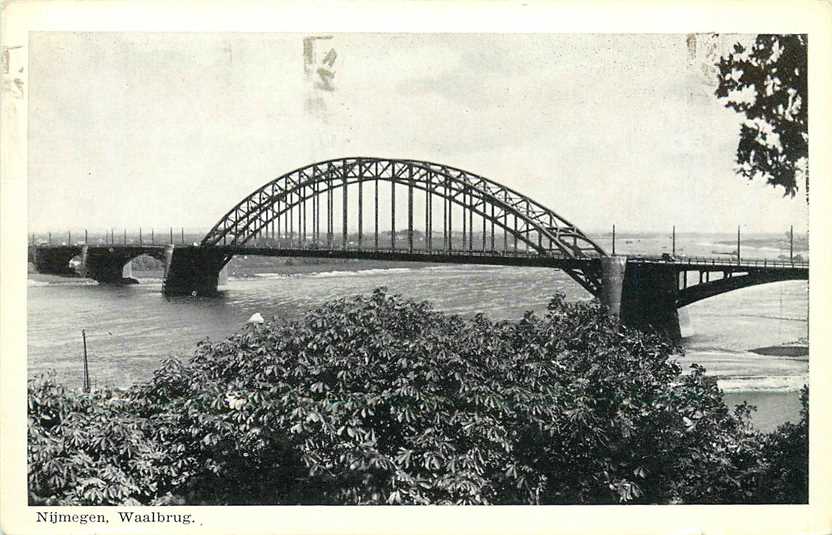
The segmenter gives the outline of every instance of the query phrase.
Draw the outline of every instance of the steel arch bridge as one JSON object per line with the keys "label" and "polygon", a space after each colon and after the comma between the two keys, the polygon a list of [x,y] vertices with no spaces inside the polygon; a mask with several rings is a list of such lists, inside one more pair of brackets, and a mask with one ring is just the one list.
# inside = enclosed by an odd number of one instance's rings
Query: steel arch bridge
{"label": "steel arch bridge", "polygon": [[[546,267],[563,270],[629,326],[658,328],[680,338],[677,309],[708,297],[750,286],[788,280],[809,280],[808,261],[708,258],[610,255],[572,223],[536,201],[494,181],[451,166],[424,161],[370,157],[352,157],[329,160],[298,168],[265,184],[239,202],[218,221],[198,245],[174,244],[172,230],[170,244],[142,244],[128,243],[125,232],[124,243],[86,244],[58,246],[31,246],[29,256],[41,273],[70,274],[69,260],[79,255],[83,275],[102,282],[124,282],[122,267],[138,254],[150,254],[165,261],[164,290],[165,295],[216,295],[223,266],[236,254],[289,257],[321,257]],[[689,275],[699,278],[688,286]]]}
{"label": "steel arch bridge", "polygon": [[[245,248],[248,243],[261,239],[289,239],[292,245],[321,247],[325,249],[380,249],[379,204],[379,184],[389,184],[389,203],[381,208],[384,218],[389,217],[391,246],[396,250],[396,187],[405,188],[407,197],[406,251],[414,252],[414,192],[420,192],[424,222],[424,241],[416,248],[425,251],[449,251],[503,254],[510,253],[564,260],[560,267],[593,295],[597,295],[600,287],[600,274],[595,263],[570,263],[569,260],[588,260],[608,256],[603,249],[572,223],[529,197],[489,179],[451,166],[418,160],[369,157],[348,157],[319,162],[296,169],[265,184],[240,201],[219,220],[201,241],[203,247]],[[335,223],[336,193],[340,195],[340,246],[336,244]],[[434,224],[441,212],[442,244],[434,248]],[[357,226],[357,244],[348,240],[349,225]],[[366,231],[366,226],[372,226],[372,245],[368,247]],[[502,247],[497,244],[497,235],[502,239]],[[364,215],[373,217],[369,225]],[[475,221],[482,226],[475,230]]]}

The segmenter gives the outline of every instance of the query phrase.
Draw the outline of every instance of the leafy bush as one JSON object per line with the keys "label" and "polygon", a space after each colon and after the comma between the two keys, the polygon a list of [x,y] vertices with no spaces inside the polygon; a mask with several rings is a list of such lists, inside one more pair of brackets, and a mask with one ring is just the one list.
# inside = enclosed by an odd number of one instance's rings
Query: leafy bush
{"label": "leafy bush", "polygon": [[[750,428],[747,405],[730,412],[715,384],[698,365],[685,375],[671,357],[675,348],[660,336],[625,329],[593,303],[571,304],[556,296],[542,316],[529,313],[519,322],[493,322],[480,315],[468,320],[432,310],[428,304],[406,300],[380,289],[369,295],[329,302],[298,321],[251,325],[225,341],[200,344],[190,361],[167,360],[148,383],[131,388],[123,401],[112,403],[105,394],[86,396],[59,391],[53,383],[30,384],[30,491],[63,503],[110,503],[114,501],[261,504],[446,504],[739,503],[756,501],[761,482],[770,480],[760,434]],[[117,497],[78,491],[79,482],[100,475],[106,465],[116,472]],[[85,459],[72,458],[74,451],[84,451]]]}
{"label": "leafy bush", "polygon": [[129,401],[110,391],[102,391],[86,394],[68,391],[48,377],[30,382],[28,401],[29,424],[28,451],[28,467],[30,503],[40,505],[109,505],[116,504],[135,505],[161,502],[167,491],[188,475],[178,470],[178,466],[148,421],[135,416],[129,409]]}

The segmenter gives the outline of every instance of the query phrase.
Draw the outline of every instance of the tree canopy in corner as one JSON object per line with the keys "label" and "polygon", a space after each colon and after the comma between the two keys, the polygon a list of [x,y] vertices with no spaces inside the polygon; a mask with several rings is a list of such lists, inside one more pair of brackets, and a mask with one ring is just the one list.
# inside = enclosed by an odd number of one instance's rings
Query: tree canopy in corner
{"label": "tree canopy in corner", "polygon": [[724,101],[726,106],[744,115],[745,119],[741,127],[736,156],[738,174],[748,179],[764,179],[773,187],[783,187],[786,195],[794,196],[798,190],[798,181],[805,180],[808,201],[808,109],[807,36],[803,34],[775,35],[760,34],[748,49],[738,43],[734,45],[733,51],[719,60],[719,83],[715,94]]}

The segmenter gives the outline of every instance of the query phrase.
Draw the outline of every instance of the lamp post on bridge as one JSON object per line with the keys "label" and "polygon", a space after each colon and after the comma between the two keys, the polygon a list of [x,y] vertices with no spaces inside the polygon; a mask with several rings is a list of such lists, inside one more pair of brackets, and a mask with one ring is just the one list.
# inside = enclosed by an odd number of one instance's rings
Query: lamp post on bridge
{"label": "lamp post on bridge", "polygon": [[672,230],[672,256],[675,257],[676,253],[676,229],[675,225],[673,225]]}
{"label": "lamp post on bridge", "polygon": [[790,259],[790,263],[794,264],[793,253],[793,225],[790,225],[790,253],[789,257]]}
{"label": "lamp post on bridge", "polygon": [[741,234],[740,225],[738,225],[737,230],[737,264],[740,265],[741,263]]}
{"label": "lamp post on bridge", "polygon": [[613,224],[612,229],[612,254],[614,257],[616,253],[615,249],[615,245],[616,229],[615,224]]}

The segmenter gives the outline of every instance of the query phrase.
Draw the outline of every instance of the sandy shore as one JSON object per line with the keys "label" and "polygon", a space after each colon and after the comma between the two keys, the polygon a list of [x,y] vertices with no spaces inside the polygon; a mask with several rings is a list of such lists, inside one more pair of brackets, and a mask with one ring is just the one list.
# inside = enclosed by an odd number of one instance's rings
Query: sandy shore
{"label": "sandy shore", "polygon": [[809,356],[809,348],[807,344],[785,344],[783,345],[762,347],[748,350],[751,352],[760,355],[771,356],[794,357]]}

